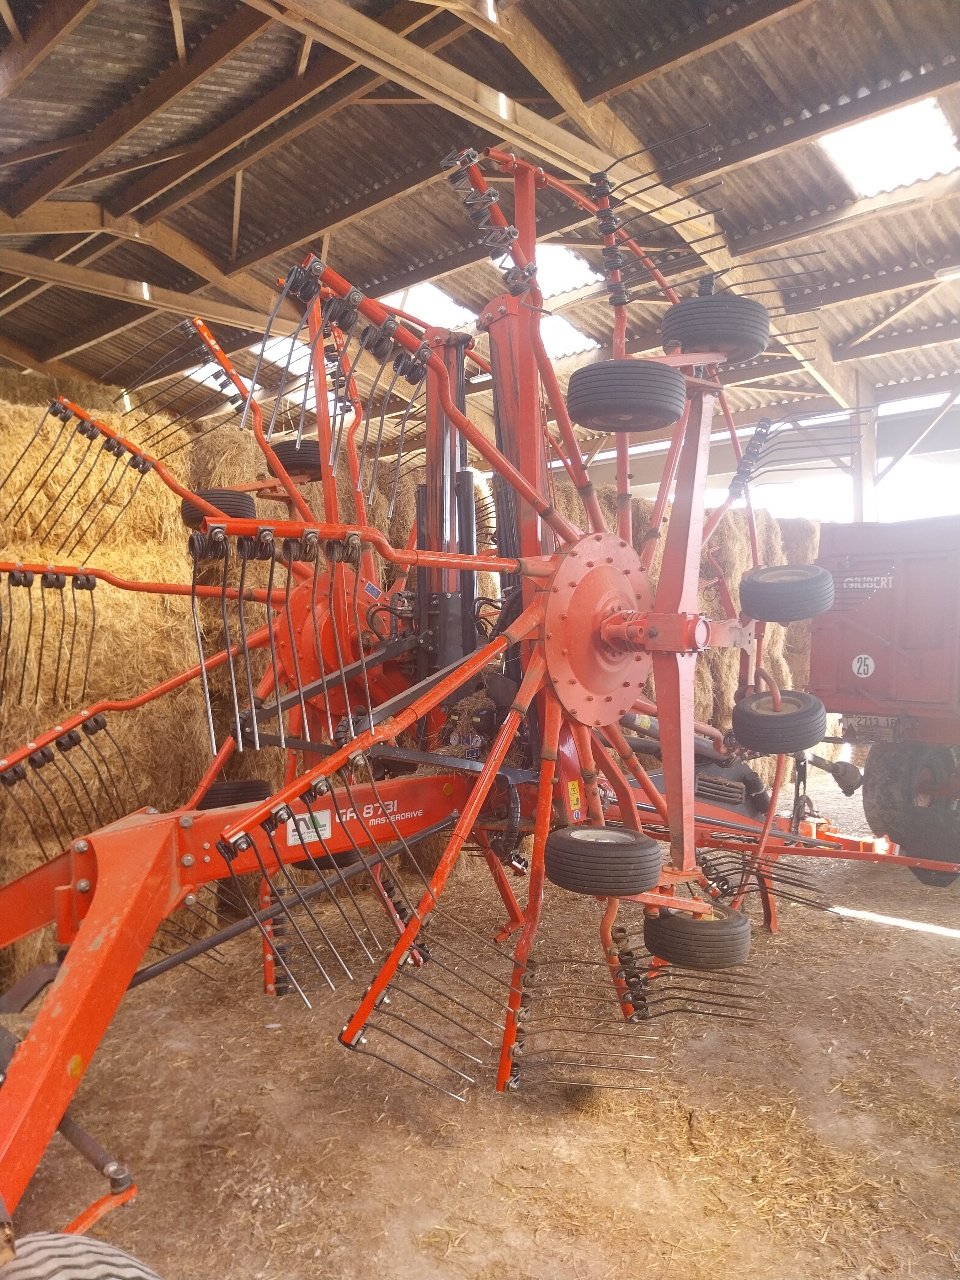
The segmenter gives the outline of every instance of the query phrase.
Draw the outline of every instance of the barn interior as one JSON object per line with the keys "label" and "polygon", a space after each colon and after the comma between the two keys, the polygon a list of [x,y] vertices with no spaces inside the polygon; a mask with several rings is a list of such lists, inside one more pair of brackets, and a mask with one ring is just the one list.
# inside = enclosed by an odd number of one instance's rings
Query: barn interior
{"label": "barn interior", "polygon": [[[951,1189],[957,1176],[957,739],[960,720],[960,15],[955,0],[0,0],[0,1280],[600,1279],[616,1266],[680,1280],[810,1276],[942,1280],[960,1267],[960,1220]],[[841,528],[931,519],[933,531],[883,543],[865,572],[875,585],[902,551],[926,595],[900,595],[891,631],[851,651],[873,664],[876,644],[946,675],[931,696],[929,755],[920,757],[922,713],[838,704],[804,748],[739,754],[790,828],[790,870],[758,873],[753,853],[698,854],[698,873],[717,900],[733,895],[754,923],[750,966],[694,975],[676,958],[671,993],[658,1004],[655,970],[630,1036],[606,1032],[609,960],[619,1012],[645,922],[643,892],[616,951],[600,951],[605,905],[617,899],[553,879],[548,865],[538,961],[520,964],[503,936],[503,904],[530,913],[527,876],[542,854],[523,786],[550,793],[522,716],[495,700],[489,680],[425,713],[420,736],[386,742],[373,711],[377,698],[406,711],[399,675],[370,691],[363,653],[425,634],[413,686],[427,691],[445,668],[439,650],[463,664],[517,622],[506,606],[530,553],[492,454],[528,455],[513,411],[541,428],[540,516],[584,528],[586,501],[573,451],[588,468],[603,528],[637,559],[659,601],[669,574],[684,578],[683,610],[712,618],[747,615],[738,584],[758,566],[850,580]],[[266,818],[268,868],[183,891],[136,955],[103,965],[86,1009],[110,1009],[92,1042],[30,1036],[39,1009],[49,1018],[112,846],[98,832],[179,813],[178,840],[215,819],[199,817],[211,785]],[[711,534],[683,569],[663,521],[681,523],[683,484],[661,488],[678,459],[676,416],[629,431],[572,404],[610,365],[659,365],[677,298],[763,307],[762,350],[731,349],[687,378],[690,405],[708,380],[722,402],[706,434],[695,503]],[[406,1022],[399,1058],[343,1031],[397,938],[366,919],[382,905],[402,936],[423,886],[436,906],[436,876],[469,795],[462,788],[503,745],[493,771],[510,789],[490,836],[468,831],[433,918],[435,958],[451,967],[428,1001],[470,1001],[468,1023],[413,1068]],[[437,430],[422,343],[454,331],[473,544],[462,529],[440,548],[472,555],[471,645],[447,651],[413,561],[431,521]],[[265,807],[312,772],[310,695],[325,700],[317,731],[350,790],[388,780],[390,824],[397,867],[386,888],[353,850],[290,871],[272,841],[298,815]],[[341,638],[320,641],[319,693],[298,668],[291,592],[313,576],[301,640],[312,647],[322,563],[349,579],[366,695],[329,693]],[[734,752],[747,639],[701,645],[678,704],[702,751]],[[825,620],[766,616],[760,626],[763,678],[789,697],[822,695]],[[616,790],[590,791],[609,757],[673,787],[663,704],[662,741],[641,736],[599,743],[577,776],[593,821]],[[895,771],[875,783],[871,822],[863,773],[906,729],[925,840],[913,845],[887,816]],[[536,973],[548,1028],[480,1088],[480,1043],[497,1051]],[[557,395],[540,364],[534,408],[503,398],[508,358],[526,359],[522,334],[533,311]],[[391,629],[363,640],[357,597],[400,601]],[[417,366],[374,351],[396,319]],[[177,676],[239,639],[233,659],[180,684]],[[647,668],[623,711],[656,715]],[[514,307],[516,347],[500,346],[492,306]],[[646,823],[669,850],[684,840],[654,806]],[[330,523],[375,532],[338,553]],[[36,1233],[76,1231],[79,1243],[16,1246]],[[423,804],[417,841],[390,816]],[[535,243],[535,295],[515,257]],[[246,643],[275,611],[279,641]],[[133,884],[116,893],[124,921],[136,918]],[[926,648],[913,650],[906,631],[926,619]],[[254,539],[275,527],[277,546],[257,558]]]}

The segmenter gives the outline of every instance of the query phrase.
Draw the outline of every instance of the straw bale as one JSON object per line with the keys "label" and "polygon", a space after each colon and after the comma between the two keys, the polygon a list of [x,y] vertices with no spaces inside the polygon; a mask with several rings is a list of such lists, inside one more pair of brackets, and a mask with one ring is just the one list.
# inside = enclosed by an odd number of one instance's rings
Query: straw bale
{"label": "straw bale", "polygon": [[93,413],[111,413],[115,411],[117,399],[122,393],[121,388],[79,379],[52,377],[31,372],[19,371],[9,368],[0,368],[0,400],[8,404],[31,406],[44,405],[61,396]]}
{"label": "straw bale", "polygon": [[784,561],[788,564],[810,564],[816,561],[819,548],[820,534],[820,523],[805,518],[779,519]]}

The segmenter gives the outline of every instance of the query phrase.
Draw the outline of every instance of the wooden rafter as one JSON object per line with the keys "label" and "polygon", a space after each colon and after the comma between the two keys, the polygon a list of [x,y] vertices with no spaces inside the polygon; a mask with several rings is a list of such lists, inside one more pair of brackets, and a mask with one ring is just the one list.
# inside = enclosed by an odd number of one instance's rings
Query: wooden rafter
{"label": "wooden rafter", "polygon": [[180,0],[168,0],[173,31],[175,48],[180,66],[185,66],[187,61],[187,49]]}
{"label": "wooden rafter", "polygon": [[[181,189],[151,210],[151,216],[166,212],[184,202],[178,198],[182,189],[188,200],[228,176],[297,134],[298,129],[292,128],[264,149],[255,140],[258,135],[293,111],[301,112],[312,99],[351,72],[358,65],[350,59],[325,51],[301,77],[293,77],[264,94],[251,106],[238,112],[206,135],[204,154],[184,157],[165,166],[129,187],[110,203],[114,214],[130,213],[154,202],[175,188]],[[402,0],[381,17],[384,28],[409,32],[430,20],[430,12],[409,0]],[[197,174],[197,180],[181,187]]]}
{"label": "wooden rafter", "polygon": [[57,3],[44,5],[37,20],[21,42],[11,42],[0,56],[0,99],[7,97],[55,50],[94,7],[98,0],[57,0]]}
{"label": "wooden rafter", "polygon": [[397,178],[380,184],[370,193],[345,207],[342,212],[314,213],[300,223],[238,258],[235,263],[235,270],[248,269],[273,256],[319,238],[323,234],[340,229],[357,219],[390,203],[399,196],[410,194],[439,181],[440,176],[431,163],[424,176],[421,170],[408,169]]}
{"label": "wooden rafter", "polygon": [[859,333],[842,344],[845,349],[852,350],[880,333],[892,323],[901,319],[942,286],[942,282],[936,281],[925,286],[910,298],[896,305],[880,319]]}
{"label": "wooden rafter", "polygon": [[[35,252],[36,256],[53,261],[60,261],[70,258],[74,265],[87,266],[109,253],[116,245],[108,237],[92,234],[90,235],[52,237],[46,239]],[[8,315],[49,290],[52,286],[46,282],[26,281],[21,278],[7,278],[0,296],[0,317]]]}
{"label": "wooden rafter", "polygon": [[0,335],[0,357],[18,365],[25,370],[53,377],[70,378],[89,381],[97,381],[90,374],[73,366],[68,363],[56,360],[45,360],[6,335]]}
{"label": "wooden rafter", "polygon": [[846,362],[929,348],[947,344],[960,342],[960,320],[953,320],[918,328],[910,331],[872,338],[855,344],[844,344],[834,348],[834,359],[840,362]]}
{"label": "wooden rafter", "polygon": [[122,107],[112,111],[76,145],[67,150],[21,186],[7,202],[7,210],[16,216],[58,190],[159,112],[166,109],[183,94],[258,36],[269,23],[269,19],[247,7],[242,7],[227,18],[193,49],[186,62],[172,64],[163,70]]}
{"label": "wooden rafter", "polygon": [[928,207],[960,196],[960,174],[955,173],[925,180],[872,197],[860,199],[824,212],[796,218],[780,225],[750,231],[740,236],[730,237],[731,251],[737,256],[762,252],[792,244],[808,238],[848,232],[863,223],[903,213],[912,208]]}
{"label": "wooden rafter", "polygon": [[923,68],[903,69],[902,78],[895,77],[862,96],[847,97],[824,110],[785,119],[775,126],[765,127],[758,121],[756,136],[724,147],[697,168],[691,178],[699,179],[719,175],[740,167],[779,155],[799,145],[816,141],[831,131],[870,119],[888,111],[955,88],[960,82],[960,59],[945,53],[939,63]]}
{"label": "wooden rafter", "polygon": [[12,10],[9,0],[0,0],[0,20],[7,29],[14,43],[23,44],[23,36]]}
{"label": "wooden rafter", "polygon": [[810,5],[813,0],[745,0],[719,15],[714,22],[696,25],[650,54],[612,70],[582,86],[582,95],[588,105],[602,101],[620,93],[636,88],[666,70],[685,65],[728,44],[753,35],[771,24],[798,13]]}
{"label": "wooden rafter", "polygon": [[941,263],[908,266],[900,270],[880,271],[873,275],[845,281],[820,289],[806,289],[787,292],[785,296],[785,307],[787,315],[797,315],[822,308],[843,304],[867,298],[892,294],[907,290],[913,290],[937,283],[935,272],[941,266],[945,267],[954,264],[946,260]]}
{"label": "wooden rafter", "polygon": [[[58,262],[51,262],[32,255],[11,250],[0,250],[0,270],[43,281],[63,287],[182,316],[187,316],[196,312],[197,298],[188,294],[152,285],[147,281],[133,280]],[[203,300],[204,315],[213,322],[244,329],[262,329],[267,313]],[[276,317],[273,330],[280,335],[292,334],[297,326],[294,321]]]}
{"label": "wooden rafter", "polygon": [[[105,232],[122,240],[134,240],[149,246],[237,300],[264,312],[272,308],[276,295],[271,286],[246,273],[236,273],[228,277],[208,252],[183,233],[162,222],[146,227],[131,218],[115,218],[93,202],[65,201],[41,203],[24,215],[14,218],[0,213],[0,236],[54,236],[63,233],[84,233]],[[289,317],[294,311],[285,305],[284,314]]]}

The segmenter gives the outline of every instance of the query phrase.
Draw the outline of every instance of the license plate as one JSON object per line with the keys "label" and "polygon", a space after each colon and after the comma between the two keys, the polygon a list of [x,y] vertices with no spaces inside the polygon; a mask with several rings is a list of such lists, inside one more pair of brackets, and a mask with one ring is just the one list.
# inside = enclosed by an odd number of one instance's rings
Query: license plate
{"label": "license plate", "polygon": [[898,717],[894,717],[865,714],[843,714],[844,736],[850,737],[857,741],[894,741],[900,739],[900,721]]}

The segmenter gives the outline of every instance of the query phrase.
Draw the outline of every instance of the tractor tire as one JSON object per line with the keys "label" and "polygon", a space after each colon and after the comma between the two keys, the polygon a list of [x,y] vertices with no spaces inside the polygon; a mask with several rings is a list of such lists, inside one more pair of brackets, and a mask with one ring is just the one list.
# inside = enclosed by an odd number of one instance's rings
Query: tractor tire
{"label": "tractor tire", "polygon": [[[887,836],[915,856],[939,856],[935,853],[928,855],[921,851],[949,836],[952,818],[937,819],[924,816],[934,812],[958,815],[950,804],[924,802],[924,788],[931,785],[936,788],[948,783],[957,766],[952,751],[947,747],[913,743],[876,743],[871,746],[863,771],[863,807],[867,822],[874,834]],[[907,850],[908,841],[917,847]]]}
{"label": "tractor tire", "polygon": [[[256,504],[251,494],[242,491],[230,489],[212,489],[210,490],[198,490],[196,496],[212,504],[227,517],[242,519],[256,519]],[[198,530],[206,518],[206,514],[188,498],[181,501],[181,518],[187,529]]]}
{"label": "tractor tire", "polygon": [[740,599],[742,612],[753,619],[784,624],[812,618],[830,610],[834,603],[834,580],[831,572],[819,564],[760,567],[745,575],[740,582]]}
{"label": "tractor tire", "polygon": [[661,336],[664,349],[668,351],[678,348],[684,352],[723,352],[730,363],[739,363],[755,358],[767,348],[770,336],[769,313],[763,305],[751,298],[727,293],[683,298],[667,310],[662,319]]}
{"label": "tractor tire", "polygon": [[135,1259],[111,1245],[84,1235],[52,1233],[37,1233],[22,1237],[16,1243],[16,1258],[0,1267],[0,1280],[159,1280],[157,1274]]}
{"label": "tractor tire", "polygon": [[[277,460],[289,475],[305,475],[311,480],[320,480],[322,475],[319,440],[311,438],[302,440],[298,449],[296,440],[284,440],[276,442],[273,447]],[[267,463],[271,474],[275,474],[273,466]]]}
{"label": "tractor tire", "polygon": [[567,400],[570,417],[576,423],[593,431],[623,433],[660,431],[676,422],[683,414],[686,401],[686,381],[682,373],[670,366],[651,360],[620,359],[594,363],[574,371],[569,382]]}
{"label": "tractor tire", "polygon": [[785,690],[781,692],[781,709],[776,712],[772,695],[768,692],[756,693],[745,697],[734,705],[732,712],[732,729],[738,743],[749,750],[769,754],[793,754],[810,749],[822,741],[826,733],[826,711],[822,702],[812,694],[794,690]]}
{"label": "tractor tire", "polygon": [[909,803],[910,780],[914,775],[923,748],[920,744],[879,742],[871,745],[863,768],[862,801],[865,818],[874,836],[885,836],[899,843],[902,837],[901,815]]}
{"label": "tractor tire", "polygon": [[575,826],[554,831],[548,837],[545,850],[545,875],[552,883],[571,892],[603,897],[625,897],[649,891],[657,886],[660,880],[663,862],[662,850],[658,842],[643,834],[616,827]]}
{"label": "tractor tire", "polygon": [[273,788],[266,780],[255,778],[248,779],[222,780],[214,782],[206,794],[197,804],[197,810],[207,810],[243,804],[257,804],[269,798],[273,793]]}
{"label": "tractor tire", "polygon": [[960,878],[960,811],[942,806],[934,805],[927,807],[913,807],[905,811],[901,819],[903,832],[901,851],[908,856],[934,859],[958,864],[958,872],[943,872],[925,868],[910,868],[912,874],[924,884],[936,887],[948,887]]}
{"label": "tractor tire", "polygon": [[751,928],[749,919],[740,912],[724,904],[715,901],[712,905],[712,917],[695,918],[689,912],[665,909],[655,916],[647,915],[644,921],[644,944],[651,955],[672,964],[687,968],[703,970],[719,970],[744,963],[749,956],[751,944]]}

